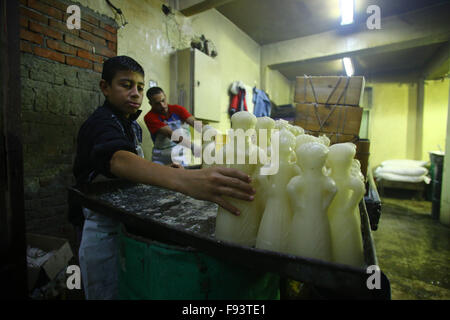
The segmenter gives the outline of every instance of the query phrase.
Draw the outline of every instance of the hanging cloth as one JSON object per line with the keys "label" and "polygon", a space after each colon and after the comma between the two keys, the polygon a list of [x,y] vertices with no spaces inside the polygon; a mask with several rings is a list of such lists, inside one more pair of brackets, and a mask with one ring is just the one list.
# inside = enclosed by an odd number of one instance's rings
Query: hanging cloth
{"label": "hanging cloth", "polygon": [[237,94],[231,94],[230,104],[229,111],[230,116],[231,116],[235,113],[241,111],[248,111],[245,97],[246,93],[245,89],[243,89],[239,88]]}
{"label": "hanging cloth", "polygon": [[271,111],[271,104],[270,100],[265,92],[254,87],[253,90],[254,116],[259,117],[263,117],[265,116],[270,117]]}
{"label": "hanging cloth", "polygon": [[231,85],[229,91],[230,96],[230,100],[229,113],[230,117],[235,113],[241,111],[248,111],[247,107],[246,98],[246,92],[245,87],[242,81],[234,81]]}

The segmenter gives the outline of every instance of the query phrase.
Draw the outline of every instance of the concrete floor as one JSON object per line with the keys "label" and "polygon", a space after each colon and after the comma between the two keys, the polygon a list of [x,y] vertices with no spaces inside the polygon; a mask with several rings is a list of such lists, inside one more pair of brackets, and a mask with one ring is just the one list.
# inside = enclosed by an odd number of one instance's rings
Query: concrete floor
{"label": "concrete floor", "polygon": [[375,243],[379,266],[389,279],[391,284],[392,300],[450,299],[450,228],[443,225],[436,221],[431,219],[431,201],[418,201],[384,197],[382,201],[382,212],[378,230],[372,233]]}

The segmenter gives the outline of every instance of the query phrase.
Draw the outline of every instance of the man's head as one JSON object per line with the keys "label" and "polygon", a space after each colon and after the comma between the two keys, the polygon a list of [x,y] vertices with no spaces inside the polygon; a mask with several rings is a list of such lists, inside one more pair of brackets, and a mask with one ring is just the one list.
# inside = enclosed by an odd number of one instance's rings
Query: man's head
{"label": "man's head", "polygon": [[144,70],[135,60],[127,56],[116,56],[105,61],[103,65],[102,78],[100,82],[100,87],[108,102],[127,117],[131,114],[135,114],[141,106],[144,92]]}
{"label": "man's head", "polygon": [[148,89],[146,94],[153,111],[157,113],[163,114],[167,113],[168,109],[168,105],[166,96],[162,89],[159,87],[152,87]]}

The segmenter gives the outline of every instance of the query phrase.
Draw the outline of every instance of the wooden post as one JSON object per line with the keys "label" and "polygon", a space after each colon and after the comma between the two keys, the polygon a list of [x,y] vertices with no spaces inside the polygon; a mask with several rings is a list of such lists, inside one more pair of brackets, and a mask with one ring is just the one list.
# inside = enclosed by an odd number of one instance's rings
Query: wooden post
{"label": "wooden post", "polygon": [[23,162],[21,124],[20,62],[19,39],[19,0],[0,1],[0,39],[1,43],[0,52],[0,74],[2,83],[0,97],[0,210],[0,255],[2,263],[0,265],[0,277],[2,284],[1,296],[5,295],[9,299],[25,299],[27,295],[27,274],[25,228],[24,200],[23,179]]}
{"label": "wooden post", "polygon": [[416,145],[415,152],[415,160],[422,160],[423,142],[423,133],[424,99],[424,78],[419,78],[417,84],[417,99],[416,120],[415,141]]}

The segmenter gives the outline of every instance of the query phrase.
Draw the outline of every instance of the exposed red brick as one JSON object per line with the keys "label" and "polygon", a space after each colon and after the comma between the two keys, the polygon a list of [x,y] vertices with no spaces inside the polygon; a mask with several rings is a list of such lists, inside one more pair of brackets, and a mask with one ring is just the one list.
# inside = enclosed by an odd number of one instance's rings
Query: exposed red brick
{"label": "exposed red brick", "polygon": [[83,12],[81,12],[81,19],[86,21],[94,25],[94,26],[98,26],[100,25],[100,21],[99,20],[95,18],[90,15]]}
{"label": "exposed red brick", "polygon": [[43,48],[38,47],[34,47],[33,50],[34,54],[46,58],[63,63],[65,62],[65,57],[63,54],[50,50]]}
{"label": "exposed red brick", "polygon": [[37,23],[33,21],[30,21],[30,30],[38,33],[42,33],[45,27],[41,24]]}
{"label": "exposed red brick", "polygon": [[84,60],[79,59],[74,57],[67,56],[66,59],[66,64],[75,66],[83,68],[92,69],[92,62],[91,62]]}
{"label": "exposed red brick", "polygon": [[25,52],[33,53],[32,52],[32,47],[30,43],[26,41],[22,40],[20,42],[20,51]]}
{"label": "exposed red brick", "polygon": [[100,46],[96,46],[95,49],[96,54],[97,54],[111,58],[112,57],[116,56],[116,53],[109,49],[110,48]]}
{"label": "exposed red brick", "polygon": [[47,13],[48,15],[56,18],[57,19],[62,19],[63,13],[63,12],[57,9],[50,7],[49,6],[49,11]]}
{"label": "exposed red brick", "polygon": [[101,28],[113,34],[117,34],[117,29],[114,27],[110,25],[106,24],[102,22],[101,21],[100,26]]}
{"label": "exposed red brick", "polygon": [[50,18],[49,21],[49,25],[54,28],[58,29],[65,32],[65,33],[69,33],[74,35],[77,36],[79,35],[79,31],[76,29],[71,29],[73,30],[68,29],[66,23],[63,23],[52,18]]}
{"label": "exposed red brick", "polygon": [[93,54],[87,51],[80,49],[78,49],[77,52],[77,56],[96,62],[101,63],[103,62],[103,58],[99,56]]}
{"label": "exposed red brick", "polygon": [[28,0],[28,5],[29,7],[41,12],[41,13],[54,17],[59,20],[62,20],[63,13],[62,11],[55,8],[47,5],[38,0]]}
{"label": "exposed red brick", "polygon": [[45,27],[43,34],[52,38],[59,40],[63,40],[63,34],[60,32],[47,27],[46,29]]}
{"label": "exposed red brick", "polygon": [[48,24],[48,18],[45,16],[36,12],[35,12],[23,7],[20,7],[20,14],[21,16],[25,16],[30,18],[33,20],[41,22],[45,24]]}
{"label": "exposed red brick", "polygon": [[20,30],[20,38],[26,40],[42,45],[43,43],[43,36],[33,32],[31,32],[22,28]]}
{"label": "exposed red brick", "polygon": [[116,42],[117,42],[117,35],[112,34],[102,29],[98,28],[93,28],[95,29],[91,32],[94,33],[96,35],[109,41]]}
{"label": "exposed red brick", "polygon": [[103,68],[102,64],[94,63],[93,66],[94,71],[99,72],[101,73]]}
{"label": "exposed red brick", "polygon": [[96,27],[95,27],[92,25],[86,22],[82,21],[81,24],[81,29],[88,32],[93,33],[95,33]]}
{"label": "exposed red brick", "polygon": [[113,34],[117,34],[117,31],[119,29],[113,26],[106,25],[105,29]]}
{"label": "exposed red brick", "polygon": [[114,42],[112,42],[108,41],[108,48],[113,51],[117,53],[117,44]]}
{"label": "exposed red brick", "polygon": [[79,36],[80,34],[80,38],[105,46],[106,46],[106,41],[103,39],[93,35],[87,32],[81,30]]}
{"label": "exposed red brick", "polygon": [[55,39],[61,40],[63,39],[63,35],[61,32],[53,30],[47,26],[31,21],[30,22],[30,30],[33,31],[37,32]]}
{"label": "exposed red brick", "polygon": [[77,51],[77,49],[60,41],[55,41],[50,39],[46,39],[47,47],[48,47],[54,50],[73,55],[76,55]]}
{"label": "exposed red brick", "polygon": [[64,37],[65,42],[76,47],[84,49],[90,52],[93,46],[93,45],[88,42],[89,41],[82,40],[76,37],[71,36],[66,34]]}
{"label": "exposed red brick", "polygon": [[20,26],[25,28],[28,29],[28,19],[25,17],[20,17]]}
{"label": "exposed red brick", "polygon": [[64,12],[66,12],[69,5],[63,3],[63,2],[55,0],[40,0],[40,1],[45,3]]}
{"label": "exposed red brick", "polygon": [[116,44],[117,40],[117,35],[110,34],[109,32],[106,32],[106,36],[104,38],[108,40],[108,41],[115,42]]}

